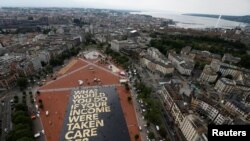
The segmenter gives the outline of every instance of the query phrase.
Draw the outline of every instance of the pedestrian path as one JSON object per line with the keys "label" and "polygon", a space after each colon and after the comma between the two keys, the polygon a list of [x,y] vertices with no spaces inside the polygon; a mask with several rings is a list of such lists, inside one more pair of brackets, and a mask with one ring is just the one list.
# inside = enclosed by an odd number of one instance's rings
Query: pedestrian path
{"label": "pedestrian path", "polygon": [[117,86],[121,86],[121,84],[112,84],[110,85],[104,85],[92,86],[88,86],[74,87],[62,88],[50,89],[46,89],[38,90],[41,92],[56,92],[65,91],[78,90],[85,89],[96,88],[111,87]]}
{"label": "pedestrian path", "polygon": [[69,62],[71,63],[68,64],[57,73],[60,75],[62,75],[66,73],[71,67],[77,63],[77,60],[75,59]]}

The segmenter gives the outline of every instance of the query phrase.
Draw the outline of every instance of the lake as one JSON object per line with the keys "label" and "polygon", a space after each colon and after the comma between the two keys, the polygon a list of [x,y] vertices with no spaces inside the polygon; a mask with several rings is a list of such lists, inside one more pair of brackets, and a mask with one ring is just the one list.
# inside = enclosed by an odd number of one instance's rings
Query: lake
{"label": "lake", "polygon": [[[218,20],[219,19],[213,18],[203,17],[191,16],[174,13],[162,12],[131,12],[131,14],[138,14],[149,15],[154,17],[161,18],[171,19],[176,22],[176,27],[183,28],[213,28],[215,27]],[[238,22],[225,20],[221,19],[217,27],[219,28],[223,28],[230,29],[234,28],[237,26],[244,27],[249,24],[245,23]]]}

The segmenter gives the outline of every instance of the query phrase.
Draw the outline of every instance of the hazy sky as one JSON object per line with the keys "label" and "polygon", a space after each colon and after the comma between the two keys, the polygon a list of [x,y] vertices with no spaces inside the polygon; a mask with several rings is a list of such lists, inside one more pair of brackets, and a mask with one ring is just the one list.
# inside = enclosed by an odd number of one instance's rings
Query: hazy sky
{"label": "hazy sky", "polygon": [[0,0],[0,6],[12,6],[35,7],[73,7],[96,8],[105,8],[118,9],[141,10],[160,10],[176,12],[187,13],[199,13],[220,14],[243,15],[250,15],[250,0]]}

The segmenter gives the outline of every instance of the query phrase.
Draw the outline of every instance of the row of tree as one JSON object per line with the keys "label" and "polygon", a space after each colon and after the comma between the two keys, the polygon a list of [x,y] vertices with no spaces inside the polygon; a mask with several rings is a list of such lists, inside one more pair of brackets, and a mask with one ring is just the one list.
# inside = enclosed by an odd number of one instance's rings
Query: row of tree
{"label": "row of tree", "polygon": [[49,63],[50,65],[54,67],[54,66],[58,66],[62,65],[65,59],[68,59],[73,56],[76,56],[79,52],[81,50],[80,47],[74,48],[74,47],[70,49],[68,49],[62,52],[62,54],[52,57]]}
{"label": "row of tree", "polygon": [[[153,99],[151,94],[152,92],[151,88],[147,87],[144,83],[140,82],[138,83],[136,83],[136,87],[138,91],[139,89],[138,98],[139,98],[143,100],[147,109],[146,112],[145,117],[149,122],[147,123],[149,127],[150,123],[152,123],[156,125],[162,125],[161,115],[161,111],[159,107],[161,107],[160,103],[157,101]],[[160,126],[159,134],[164,138],[166,138],[166,129],[164,127]],[[152,133],[150,133],[150,138],[152,139],[154,138],[154,134]]]}
{"label": "row of tree", "polygon": [[114,51],[109,47],[107,47],[105,51],[106,54],[111,56],[117,64],[121,64],[124,68],[127,68],[129,65],[129,58],[120,54],[120,53]]}
{"label": "row of tree", "polygon": [[225,40],[223,39],[218,37],[200,36],[177,35],[172,35],[156,33],[152,33],[150,37],[155,37],[151,41],[149,45],[158,49],[161,53],[166,54],[170,49],[174,49],[178,54],[184,46],[191,46],[193,49],[210,51],[212,53],[221,54],[219,55],[224,55],[224,53],[230,53],[235,56],[240,57],[241,57],[241,61],[239,62],[239,66],[246,68],[250,68],[250,61],[247,61],[250,57],[246,52],[248,48],[247,46],[239,41],[234,41],[236,42]]}
{"label": "row of tree", "polygon": [[24,105],[22,102],[22,104],[18,104],[15,106],[15,110],[13,114],[12,115],[13,130],[10,131],[7,136],[6,141],[34,141],[32,127],[32,121],[30,117],[29,116],[28,112],[28,108],[25,103]]}

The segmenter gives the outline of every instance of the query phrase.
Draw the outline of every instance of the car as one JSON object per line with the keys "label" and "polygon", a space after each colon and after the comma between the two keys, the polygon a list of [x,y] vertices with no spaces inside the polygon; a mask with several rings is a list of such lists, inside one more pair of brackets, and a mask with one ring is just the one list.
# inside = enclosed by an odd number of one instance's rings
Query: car
{"label": "car", "polygon": [[14,103],[14,99],[12,99],[11,98],[10,103]]}
{"label": "car", "polygon": [[139,130],[142,131],[142,127],[140,126],[139,125]]}
{"label": "car", "polygon": [[33,115],[31,117],[32,120],[36,119],[36,117],[37,116]]}
{"label": "car", "polygon": [[41,135],[39,131],[38,133],[34,134],[34,138],[36,138],[41,137],[39,136]]}

